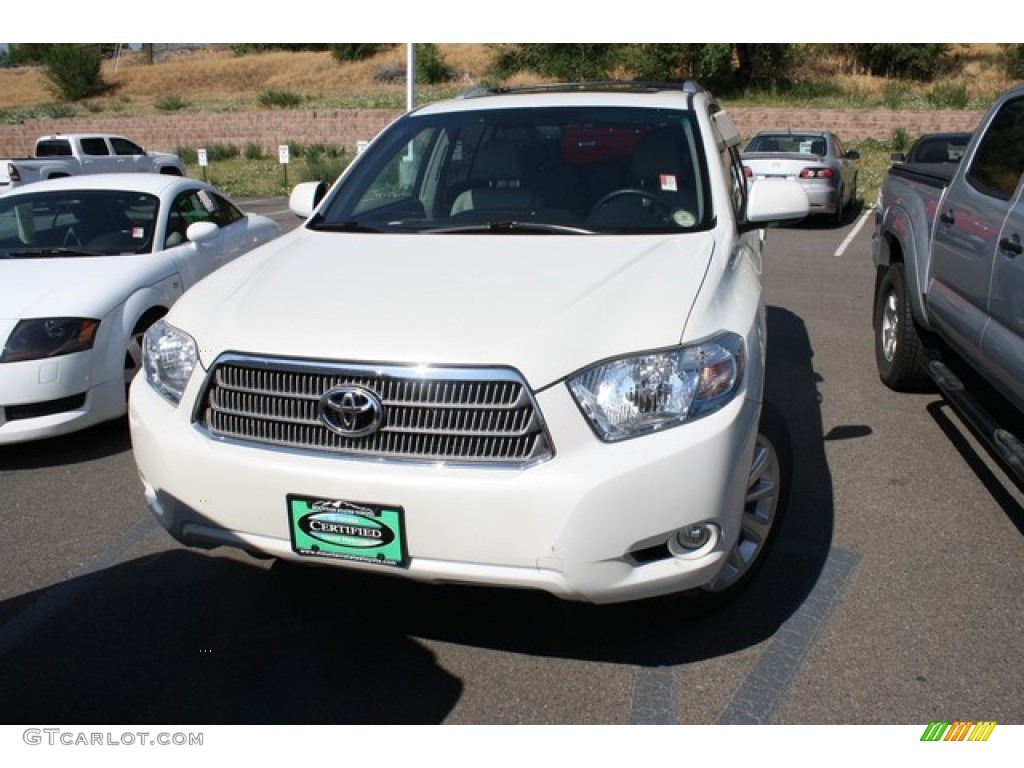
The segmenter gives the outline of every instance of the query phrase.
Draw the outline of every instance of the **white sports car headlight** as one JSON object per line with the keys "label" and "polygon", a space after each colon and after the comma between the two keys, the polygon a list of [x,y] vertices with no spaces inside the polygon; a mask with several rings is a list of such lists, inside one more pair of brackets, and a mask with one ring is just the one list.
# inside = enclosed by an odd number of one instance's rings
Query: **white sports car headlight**
{"label": "white sports car headlight", "polygon": [[597,364],[570,378],[567,385],[599,438],[607,442],[619,441],[676,426],[716,411],[729,402],[740,388],[744,365],[744,343],[741,337],[732,333],[726,333],[701,343],[621,358]]}
{"label": "white sports car headlight", "polygon": [[148,329],[143,339],[143,366],[147,382],[163,397],[173,405],[179,404],[185,388],[192,373],[198,362],[197,346],[192,337],[160,319]]}

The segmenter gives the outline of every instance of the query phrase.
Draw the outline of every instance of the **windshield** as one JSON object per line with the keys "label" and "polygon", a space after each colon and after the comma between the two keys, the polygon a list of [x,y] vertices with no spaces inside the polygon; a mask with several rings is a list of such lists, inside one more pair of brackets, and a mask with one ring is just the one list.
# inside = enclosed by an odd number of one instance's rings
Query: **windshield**
{"label": "windshield", "polygon": [[310,224],[313,229],[380,232],[546,232],[571,234],[677,232],[710,226],[711,212],[697,126],[690,113],[668,110],[612,107],[560,107],[458,111],[433,115],[413,114],[399,121],[373,143]]}
{"label": "windshield", "polygon": [[107,255],[150,252],[159,199],[151,195],[121,190],[60,190],[0,196],[0,258],[58,255]]}

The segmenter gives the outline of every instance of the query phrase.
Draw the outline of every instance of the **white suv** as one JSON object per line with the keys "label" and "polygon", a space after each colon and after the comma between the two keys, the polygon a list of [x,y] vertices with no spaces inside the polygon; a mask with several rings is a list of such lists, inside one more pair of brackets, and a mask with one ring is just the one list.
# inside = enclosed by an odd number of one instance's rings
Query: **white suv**
{"label": "white suv", "polygon": [[325,196],[324,184],[301,184],[292,192],[291,208],[308,219],[301,228],[233,263],[188,292],[145,338],[145,372],[132,387],[130,417],[135,456],[152,514],[180,542],[197,547],[231,546],[289,561],[371,571],[421,580],[542,589],[561,597],[605,603],[694,590],[730,597],[748,580],[777,530],[785,466],[762,414],[765,342],[761,279],[763,226],[807,215],[807,196],[795,182],[745,185],[735,125],[699,86],[607,83],[478,92],[409,112],[381,133]]}

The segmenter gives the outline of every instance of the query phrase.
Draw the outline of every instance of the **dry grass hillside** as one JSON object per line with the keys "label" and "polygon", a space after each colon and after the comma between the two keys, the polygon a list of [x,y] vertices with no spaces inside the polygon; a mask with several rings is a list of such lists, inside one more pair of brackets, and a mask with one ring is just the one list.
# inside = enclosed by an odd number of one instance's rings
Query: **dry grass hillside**
{"label": "dry grass hillside", "polygon": [[[75,107],[89,111],[145,113],[166,109],[167,99],[174,99],[177,109],[238,110],[259,105],[260,95],[272,90],[299,95],[308,106],[377,106],[384,98],[400,104],[404,88],[400,80],[391,84],[381,82],[379,74],[386,70],[401,71],[405,61],[405,46],[398,44],[366,61],[340,64],[325,52],[274,52],[237,56],[225,45],[193,49],[187,53],[160,52],[155,66],[148,66],[142,54],[127,52],[118,59],[104,62],[103,78],[113,86],[108,94]],[[923,95],[936,89],[960,89],[976,106],[1011,84],[999,64],[1000,50],[997,44],[952,44],[953,69],[933,84],[900,84],[900,88]],[[890,98],[895,84],[886,78],[866,76],[840,57],[815,54],[803,56],[793,73],[796,80],[829,82],[840,88],[850,107]],[[0,68],[0,110],[8,114],[43,109],[55,99],[41,70],[34,67]],[[459,78],[447,91],[478,83],[485,78],[493,50],[488,44],[438,44],[443,59]],[[515,82],[537,81],[527,73],[515,77]]]}
{"label": "dry grass hillside", "polygon": [[[344,101],[375,94],[403,93],[405,85],[380,83],[376,77],[383,69],[404,67],[406,51],[400,44],[365,61],[340,64],[325,52],[271,52],[239,56],[224,46],[158,56],[155,66],[148,65],[141,53],[128,52],[119,59],[104,61],[103,79],[113,87],[109,94],[89,101],[87,108],[98,111],[113,110],[145,111],[154,109],[158,100],[174,96],[186,102],[215,109],[241,108],[256,104],[260,94],[269,91],[291,91],[314,103],[329,103],[333,100]],[[0,68],[0,110],[30,109],[51,103],[54,98],[44,74],[36,67]],[[483,75],[489,63],[489,51],[485,45],[465,44],[439,45],[445,61],[468,83]]]}

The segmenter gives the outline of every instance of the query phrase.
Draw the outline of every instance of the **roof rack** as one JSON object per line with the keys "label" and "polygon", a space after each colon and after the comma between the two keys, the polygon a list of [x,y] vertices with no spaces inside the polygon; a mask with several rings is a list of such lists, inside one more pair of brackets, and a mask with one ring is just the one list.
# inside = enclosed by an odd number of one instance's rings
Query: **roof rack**
{"label": "roof rack", "polygon": [[643,92],[648,93],[669,90],[677,90],[686,93],[697,93],[704,90],[698,83],[692,80],[684,81],[583,81],[519,86],[481,87],[470,89],[457,95],[456,98],[463,99],[477,98],[482,96],[530,93],[581,91],[632,92]]}

